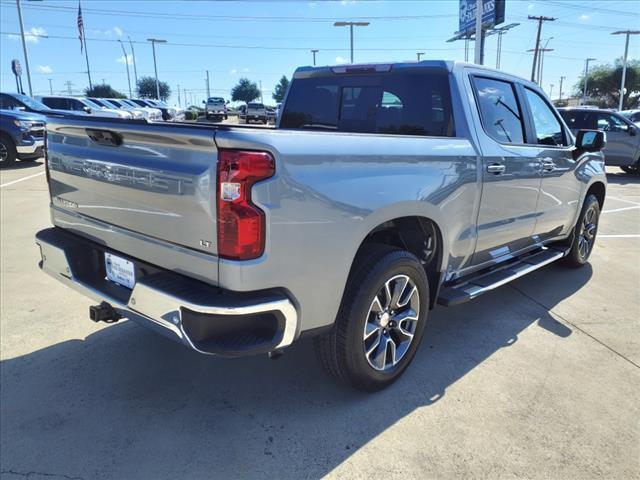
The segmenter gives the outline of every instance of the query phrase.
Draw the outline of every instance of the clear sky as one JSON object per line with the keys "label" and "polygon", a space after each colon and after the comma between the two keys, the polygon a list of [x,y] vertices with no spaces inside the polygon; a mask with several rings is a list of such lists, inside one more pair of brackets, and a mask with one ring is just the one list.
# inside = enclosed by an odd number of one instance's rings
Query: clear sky
{"label": "clear sky", "polygon": [[[390,1],[299,1],[275,2],[146,0],[142,1],[105,0],[81,0],[93,83],[106,82],[124,93],[128,92],[124,58],[118,39],[123,39],[129,56],[128,36],[134,43],[138,76],[153,75],[152,50],[146,39],[150,37],[166,39],[168,43],[157,47],[159,78],[169,82],[174,93],[170,103],[177,103],[176,86],[188,89],[198,103],[205,97],[205,70],[209,69],[212,94],[229,98],[231,87],[243,76],[262,83],[265,103],[270,103],[274,85],[283,74],[290,77],[296,66],[312,64],[311,49],[318,49],[318,65],[342,63],[349,60],[349,30],[333,26],[333,20],[368,20],[371,26],[357,28],[355,34],[355,62],[415,60],[417,52],[425,52],[423,59],[464,59],[464,42],[446,43],[457,29],[459,0]],[[623,55],[624,35],[610,35],[615,30],[640,30],[640,0],[506,0],[506,23],[521,23],[503,37],[501,69],[529,78],[533,55],[526,52],[535,45],[536,22],[527,19],[527,15],[555,16],[557,21],[544,23],[542,39],[554,51],[546,53],[542,86],[554,98],[558,97],[560,76],[564,76],[563,96],[567,95],[582,73],[586,56],[596,58],[592,64],[610,63]],[[85,62],[77,35],[77,1],[47,0],[40,1],[22,0],[25,31],[49,37],[28,36],[28,43],[34,95],[49,93],[49,79],[55,93],[67,93],[66,81],[72,82],[73,94],[79,94],[88,85]],[[0,90],[15,91],[15,81],[10,69],[11,59],[18,58],[24,64],[21,42],[16,35],[19,25],[15,0],[0,0]],[[485,64],[495,67],[497,35],[487,38]],[[631,36],[629,58],[640,59],[640,35]]]}

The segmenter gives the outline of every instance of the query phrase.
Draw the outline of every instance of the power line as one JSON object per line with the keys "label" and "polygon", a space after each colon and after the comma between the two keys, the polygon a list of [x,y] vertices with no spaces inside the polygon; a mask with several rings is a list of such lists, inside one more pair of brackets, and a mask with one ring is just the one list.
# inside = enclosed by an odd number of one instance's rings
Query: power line
{"label": "power line", "polygon": [[[168,42],[165,47],[173,46],[188,47],[214,48],[235,49],[275,50],[296,51],[308,51],[311,47],[289,47],[279,46],[219,44],[189,43],[182,43]],[[368,48],[359,48],[359,50],[366,51],[409,51],[414,52],[421,47],[402,48],[376,47],[370,47]],[[58,35],[40,35],[30,33],[29,35],[34,37],[52,39],[77,40],[77,37]],[[110,39],[88,38],[86,40],[98,42],[117,43],[118,39]],[[458,48],[430,48],[431,51],[458,51]],[[346,48],[322,48],[326,51],[343,52]],[[15,32],[0,31],[0,35],[16,36],[20,34]],[[146,44],[146,42],[138,41],[133,40],[134,44]]]}
{"label": "power line", "polygon": [[[148,12],[125,10],[112,10],[93,8],[84,8],[85,12],[104,15],[141,17],[150,18],[165,18],[173,20],[178,19],[187,20],[230,21],[284,22],[303,23],[331,22],[343,20],[388,21],[417,20],[421,20],[433,18],[457,18],[458,14],[437,14],[382,16],[325,17],[291,16],[246,16],[224,15],[196,14]],[[75,7],[69,7],[58,5],[30,5],[24,7],[35,10],[60,11],[75,11]],[[13,5],[13,4],[3,0],[2,5]]]}
{"label": "power line", "polygon": [[548,0],[544,3],[563,7],[576,10],[583,11],[587,10],[590,11],[597,11],[614,15],[633,16],[640,16],[640,14],[632,12],[627,12],[605,8],[599,7],[593,7],[591,4],[587,7],[570,4],[569,3],[551,0]]}

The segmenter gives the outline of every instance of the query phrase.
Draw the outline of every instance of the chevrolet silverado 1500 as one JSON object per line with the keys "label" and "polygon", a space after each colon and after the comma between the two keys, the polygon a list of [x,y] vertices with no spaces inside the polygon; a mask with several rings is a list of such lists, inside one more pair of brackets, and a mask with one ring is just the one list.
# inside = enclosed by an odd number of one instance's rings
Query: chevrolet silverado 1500
{"label": "chevrolet silverado 1500", "polygon": [[412,361],[424,333],[428,312],[436,303],[449,307],[466,301],[557,260],[573,268],[585,265],[593,248],[606,189],[603,155],[604,132],[578,131],[575,139],[538,85],[502,72],[463,63],[427,61],[412,63],[299,68],[294,75],[275,129],[231,125],[149,124],[133,120],[49,117],[47,167],[53,227],[37,233],[43,271],[99,302],[90,308],[91,319],[111,322],[125,317],[154,329],[201,353],[234,356],[261,352],[277,354],[301,337],[312,336],[320,363],[334,376],[357,388],[375,391],[393,382]]}

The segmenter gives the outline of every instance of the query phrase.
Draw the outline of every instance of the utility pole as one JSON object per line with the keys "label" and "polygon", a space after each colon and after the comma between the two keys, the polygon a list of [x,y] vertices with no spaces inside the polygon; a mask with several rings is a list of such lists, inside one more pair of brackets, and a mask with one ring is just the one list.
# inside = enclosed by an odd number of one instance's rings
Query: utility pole
{"label": "utility pole", "polygon": [[317,49],[312,49],[311,52],[313,56],[313,66],[316,66],[316,54],[320,51]]}
{"label": "utility pole", "polygon": [[180,86],[181,85],[177,84],[178,101],[179,107],[181,107],[181,101],[180,90]]}
{"label": "utility pole", "polygon": [[207,100],[210,96],[210,81],[209,72],[210,71],[206,70],[206,84]]}
{"label": "utility pole", "polygon": [[68,95],[72,95],[72,87],[73,83],[69,80],[65,82],[66,87],[67,85]]}
{"label": "utility pole", "polygon": [[128,58],[123,42],[119,39],[118,40],[122,48],[123,53],[124,57],[123,57],[126,68],[128,84],[129,94],[129,98],[132,98],[132,91],[131,87],[130,76]]}
{"label": "utility pole", "polygon": [[29,95],[33,97],[33,92],[32,87],[28,54],[24,30],[23,17],[22,19],[21,0],[16,0],[20,28],[25,64],[26,68],[28,85],[29,89]]}
{"label": "utility pole", "polygon": [[552,98],[552,94],[554,85],[552,82],[550,85],[549,96],[551,100]]}
{"label": "utility pole", "polygon": [[52,83],[52,79],[50,77],[48,80],[50,88],[50,94],[53,95]]}
{"label": "utility pole", "polygon": [[155,44],[158,43],[166,43],[166,40],[153,38],[150,38],[146,40],[150,42],[151,42],[152,46],[154,66],[155,77],[156,87],[157,100],[160,100],[160,89],[157,71],[157,66],[155,48]]}
{"label": "utility pole", "polygon": [[475,33],[475,37],[476,39],[474,53],[474,63],[481,65],[483,64],[483,57],[482,53],[483,47],[482,17],[483,11],[483,0],[476,0],[476,10]]}
{"label": "utility pole", "polygon": [[132,52],[132,56],[134,71],[134,76],[135,86],[136,96],[138,96],[138,81],[137,76],[136,59],[133,44],[130,37],[128,36],[129,41]]}
{"label": "utility pole", "polygon": [[261,103],[265,103],[263,101],[262,84],[262,81],[259,81],[260,97]]}
{"label": "utility pole", "polygon": [[350,28],[350,63],[353,64],[354,62],[354,53],[353,30],[353,26],[366,26],[370,25],[370,22],[349,22],[339,21],[334,23],[334,26],[338,27],[349,26]]}
{"label": "utility pole", "polygon": [[531,76],[531,81],[535,83],[535,77],[538,58],[538,54],[540,46],[540,39],[542,27],[543,22],[548,21],[554,21],[557,19],[553,17],[539,16],[533,16],[529,15],[528,18],[530,20],[537,20],[538,24],[534,56],[533,60]]}
{"label": "utility pole", "polygon": [[421,61],[421,57],[426,54],[424,53],[426,52],[417,52],[417,61],[419,62]]}
{"label": "utility pole", "polygon": [[630,35],[635,35],[640,34],[640,31],[636,30],[636,31],[627,30],[625,31],[617,31],[612,33],[612,35],[619,35],[623,34],[626,35],[625,47],[623,61],[623,67],[621,83],[620,90],[620,95],[618,111],[623,109],[624,94],[626,75],[627,60],[628,54],[629,41]]}
{"label": "utility pole", "polygon": [[594,61],[597,59],[593,58],[587,58],[585,62],[584,82],[582,102],[583,106],[586,102],[587,96],[588,72],[589,66],[590,61]]}
{"label": "utility pole", "polygon": [[559,100],[557,101],[561,102],[562,100],[562,92],[563,94],[562,88],[563,82],[566,77],[565,76],[561,76],[560,78],[559,91]]}

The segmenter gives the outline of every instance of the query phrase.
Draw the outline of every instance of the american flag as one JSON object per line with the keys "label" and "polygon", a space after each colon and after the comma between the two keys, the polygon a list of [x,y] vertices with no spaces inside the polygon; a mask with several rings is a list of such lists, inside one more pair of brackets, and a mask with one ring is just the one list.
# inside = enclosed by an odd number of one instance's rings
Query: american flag
{"label": "american flag", "polygon": [[83,51],[84,33],[84,29],[82,13],[81,8],[80,2],[79,0],[79,4],[77,20],[77,24],[81,49],[81,54]]}

